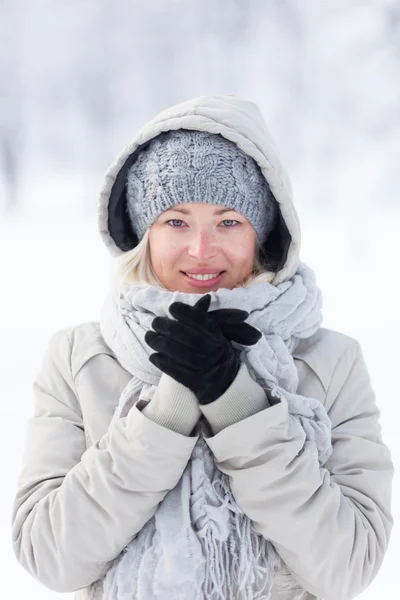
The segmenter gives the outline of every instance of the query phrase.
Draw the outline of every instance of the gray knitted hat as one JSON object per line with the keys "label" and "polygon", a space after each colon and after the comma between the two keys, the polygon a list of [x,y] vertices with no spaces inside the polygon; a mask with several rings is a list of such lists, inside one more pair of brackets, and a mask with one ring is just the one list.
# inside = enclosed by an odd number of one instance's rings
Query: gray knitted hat
{"label": "gray knitted hat", "polygon": [[140,151],[137,159],[128,172],[126,186],[127,210],[132,226],[140,241],[146,231],[162,212],[177,204],[192,202],[215,204],[229,207],[243,214],[254,227],[261,242],[265,241],[275,224],[277,212],[277,204],[261,171],[254,159],[239,149],[234,143],[219,135],[201,131],[181,130],[166,131],[153,139],[147,147]]}

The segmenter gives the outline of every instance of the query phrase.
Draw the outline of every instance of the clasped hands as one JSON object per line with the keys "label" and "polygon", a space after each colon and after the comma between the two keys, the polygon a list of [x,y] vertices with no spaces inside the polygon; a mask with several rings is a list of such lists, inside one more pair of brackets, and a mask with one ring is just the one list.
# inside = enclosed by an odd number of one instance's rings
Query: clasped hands
{"label": "clasped hands", "polygon": [[149,360],[163,372],[190,389],[198,399],[199,404],[209,404],[221,396],[228,388],[234,380],[240,367],[240,350],[234,347],[231,342],[236,342],[242,345],[255,345],[263,334],[258,330],[244,322],[250,313],[239,309],[222,309],[208,311],[212,297],[208,294],[201,297],[193,307],[182,302],[173,302],[168,310],[174,319],[167,317],[156,317],[151,324],[154,331],[145,332],[145,341],[155,352],[149,356]]}

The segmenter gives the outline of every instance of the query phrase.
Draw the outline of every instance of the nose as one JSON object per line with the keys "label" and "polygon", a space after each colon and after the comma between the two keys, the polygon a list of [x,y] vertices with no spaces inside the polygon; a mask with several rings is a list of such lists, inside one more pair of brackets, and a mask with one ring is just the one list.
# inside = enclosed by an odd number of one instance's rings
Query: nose
{"label": "nose", "polygon": [[214,237],[210,231],[206,230],[201,230],[200,232],[194,233],[189,244],[188,250],[188,254],[192,257],[202,262],[209,260],[214,257],[217,253],[217,248]]}

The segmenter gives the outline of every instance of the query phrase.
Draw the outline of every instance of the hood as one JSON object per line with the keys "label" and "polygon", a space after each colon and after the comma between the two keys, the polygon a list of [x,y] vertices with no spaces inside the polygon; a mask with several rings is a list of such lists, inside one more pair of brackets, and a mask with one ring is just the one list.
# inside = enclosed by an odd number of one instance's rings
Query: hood
{"label": "hood", "polygon": [[198,130],[221,135],[234,143],[257,162],[279,206],[279,214],[275,228],[262,247],[273,261],[273,268],[277,274],[272,282],[275,285],[291,278],[296,271],[299,261],[300,239],[300,229],[298,216],[293,204],[291,183],[279,157],[277,150],[257,105],[232,95],[218,95],[214,96],[200,96],[168,108],[160,113],[145,125],[119,155],[108,169],[100,195],[98,223],[101,237],[113,257],[134,248],[138,242],[126,212],[126,198],[125,185],[128,171],[141,149],[162,132],[179,129]]}

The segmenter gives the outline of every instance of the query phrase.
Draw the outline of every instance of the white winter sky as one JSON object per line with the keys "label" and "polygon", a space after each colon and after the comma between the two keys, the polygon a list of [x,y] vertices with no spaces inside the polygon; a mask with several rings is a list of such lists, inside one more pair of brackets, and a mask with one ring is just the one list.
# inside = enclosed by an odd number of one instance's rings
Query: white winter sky
{"label": "white winter sky", "polygon": [[[52,332],[88,320],[97,320],[109,282],[111,261],[97,234],[96,212],[98,195],[106,169],[143,123],[165,107],[193,96],[211,93],[235,93],[258,103],[290,174],[302,229],[302,259],[315,269],[324,300],[324,325],[356,338],[361,342],[379,404],[384,441],[390,447],[395,465],[399,465],[400,449],[397,430],[398,404],[399,313],[398,244],[400,226],[399,179],[400,133],[400,0],[357,0],[205,1],[120,1],[57,2],[20,0],[0,6],[0,71],[5,90],[0,99],[0,252],[3,283],[0,304],[2,402],[0,410],[4,427],[0,442],[5,492],[0,501],[2,586],[10,600],[24,597],[45,599],[59,597],[27,574],[16,560],[11,547],[11,507],[24,446],[26,421],[32,411],[32,383]],[[400,540],[396,525],[384,563],[374,582],[358,598],[395,598],[398,594],[395,576]],[[394,480],[393,515],[399,515],[399,477]],[[8,147],[14,179],[4,167],[4,147]]]}

